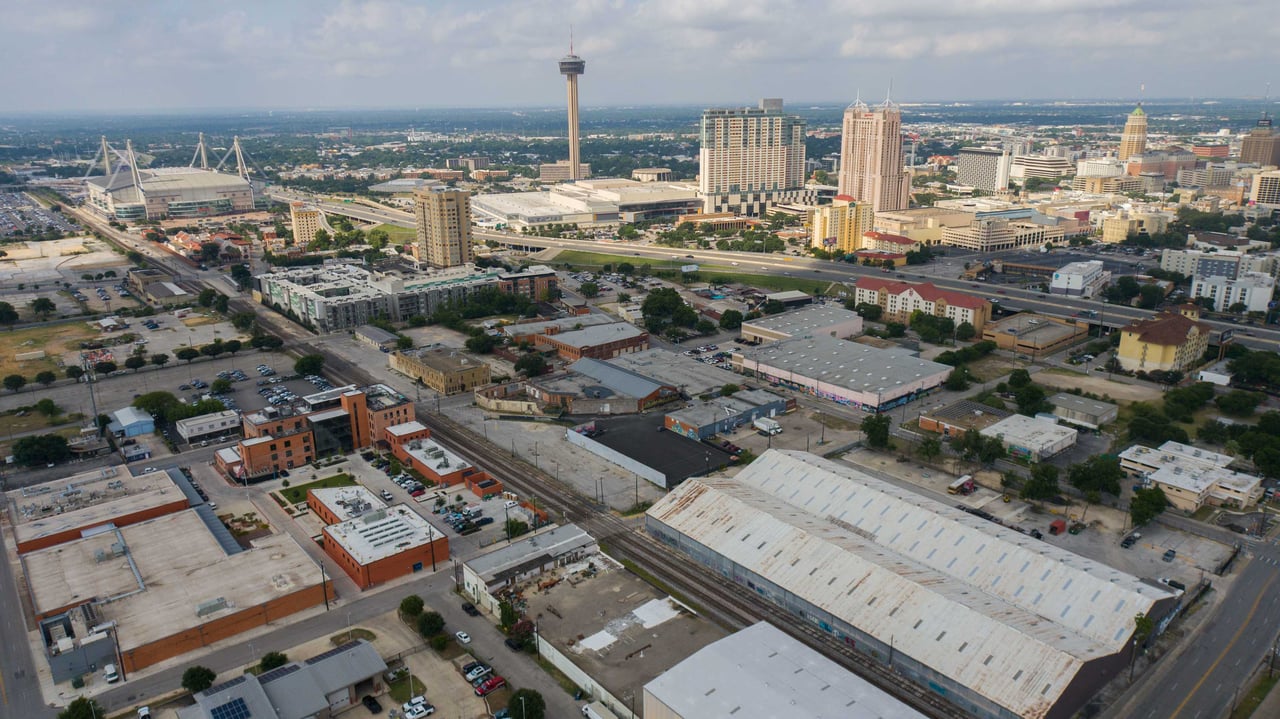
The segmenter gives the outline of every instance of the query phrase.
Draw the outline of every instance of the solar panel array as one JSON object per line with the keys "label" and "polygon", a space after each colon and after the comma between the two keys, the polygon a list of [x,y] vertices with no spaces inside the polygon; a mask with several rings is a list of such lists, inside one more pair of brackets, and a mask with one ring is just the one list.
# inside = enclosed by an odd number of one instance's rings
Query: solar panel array
{"label": "solar panel array", "polygon": [[243,698],[236,698],[227,703],[213,708],[210,713],[211,719],[251,719],[251,714]]}

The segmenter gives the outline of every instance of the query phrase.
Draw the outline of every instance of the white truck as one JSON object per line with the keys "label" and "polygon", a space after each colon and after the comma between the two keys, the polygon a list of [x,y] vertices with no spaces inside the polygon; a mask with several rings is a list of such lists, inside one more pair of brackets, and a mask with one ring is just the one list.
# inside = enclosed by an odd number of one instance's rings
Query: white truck
{"label": "white truck", "polygon": [[761,417],[753,421],[752,426],[761,433],[765,435],[777,435],[782,433],[782,427],[778,422],[770,418]]}
{"label": "white truck", "polygon": [[592,702],[582,707],[582,715],[591,719],[617,719],[617,716],[611,711],[602,702]]}

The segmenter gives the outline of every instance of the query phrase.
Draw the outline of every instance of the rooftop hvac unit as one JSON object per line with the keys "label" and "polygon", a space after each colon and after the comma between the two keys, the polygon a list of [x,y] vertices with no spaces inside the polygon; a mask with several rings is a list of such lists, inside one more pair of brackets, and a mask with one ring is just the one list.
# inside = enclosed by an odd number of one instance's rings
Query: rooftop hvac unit
{"label": "rooftop hvac unit", "polygon": [[113,556],[118,557],[122,556],[127,553],[127,546],[122,542],[116,542],[111,545],[111,551]]}
{"label": "rooftop hvac unit", "polygon": [[109,555],[107,551],[103,549],[97,549],[94,554],[94,559],[96,563],[101,563],[111,559],[111,555]]}
{"label": "rooftop hvac unit", "polygon": [[225,597],[218,597],[218,598],[204,602],[196,606],[196,613],[198,617],[203,617],[217,612],[228,607]]}

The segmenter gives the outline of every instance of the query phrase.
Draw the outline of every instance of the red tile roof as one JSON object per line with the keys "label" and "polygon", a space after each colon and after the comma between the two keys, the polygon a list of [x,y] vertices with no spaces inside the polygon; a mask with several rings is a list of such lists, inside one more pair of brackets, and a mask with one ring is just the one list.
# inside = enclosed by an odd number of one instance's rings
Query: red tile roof
{"label": "red tile roof", "polygon": [[1186,341],[1193,328],[1198,329],[1200,334],[1208,334],[1211,330],[1210,326],[1176,313],[1163,312],[1151,318],[1136,321],[1125,327],[1122,331],[1136,333],[1140,341],[1161,346],[1170,346],[1179,345]]}
{"label": "red tile roof", "polygon": [[876,231],[868,231],[862,236],[878,241],[886,241],[901,245],[916,245],[917,242],[904,236]]}
{"label": "red tile roof", "polygon": [[862,277],[857,280],[856,288],[874,291],[884,290],[890,294],[899,295],[909,290],[913,290],[925,300],[933,302],[944,300],[949,305],[973,309],[979,309],[987,304],[985,300],[962,292],[941,289],[929,282],[913,284],[871,277]]}
{"label": "red tile roof", "polygon": [[902,253],[892,252],[877,250],[859,250],[854,252],[854,255],[860,258],[885,259],[905,259],[906,254]]}

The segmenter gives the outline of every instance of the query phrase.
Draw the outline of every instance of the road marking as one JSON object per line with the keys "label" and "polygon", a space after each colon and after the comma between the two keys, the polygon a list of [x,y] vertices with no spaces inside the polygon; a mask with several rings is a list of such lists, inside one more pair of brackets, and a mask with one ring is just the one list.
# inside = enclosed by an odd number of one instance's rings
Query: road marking
{"label": "road marking", "polygon": [[0,672],[0,700],[6,705],[8,704],[7,691],[3,678],[3,674],[4,673]]}
{"label": "road marking", "polygon": [[1175,719],[1190,701],[1217,667],[1245,631],[1256,612],[1262,600],[1266,596],[1271,585],[1275,583],[1276,577],[1272,576],[1259,593],[1245,619],[1233,637],[1184,699],[1169,717],[1169,719]]}

